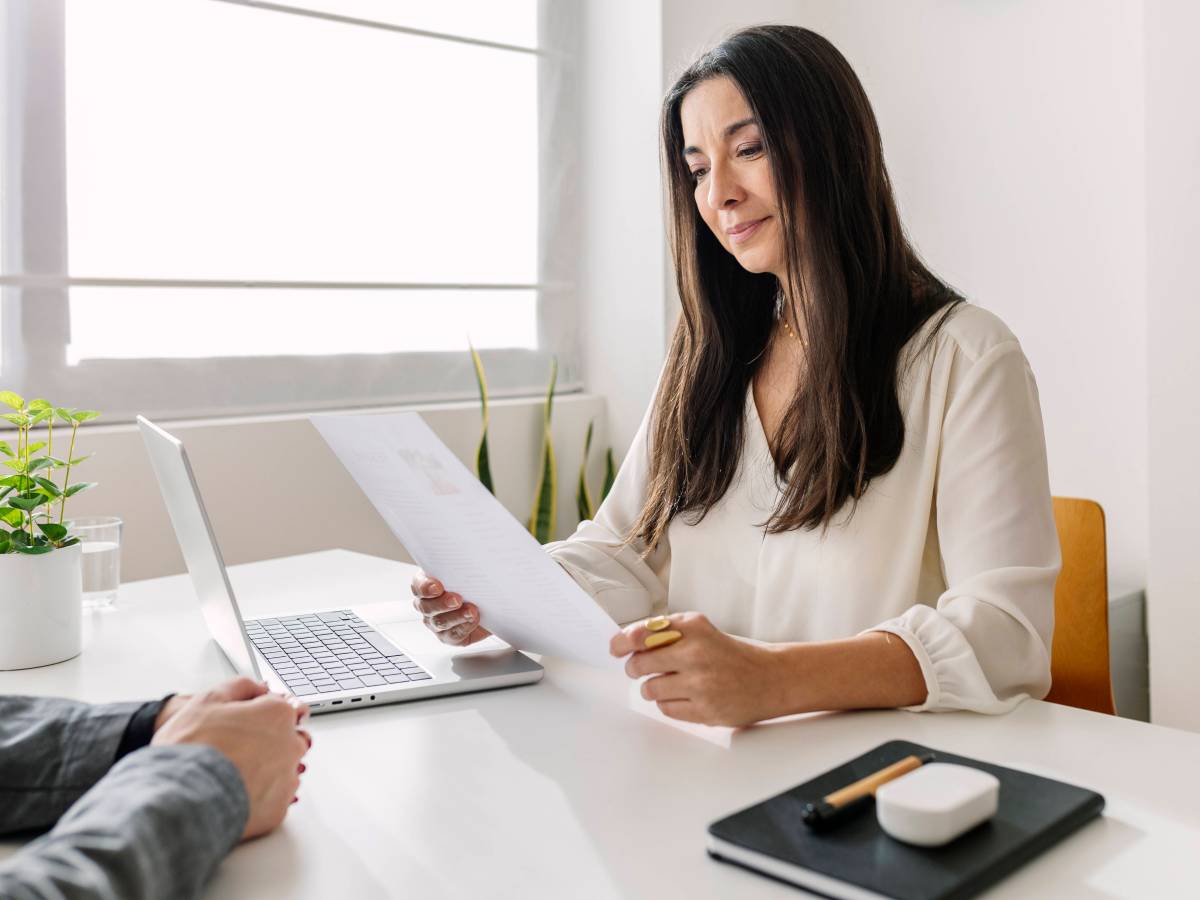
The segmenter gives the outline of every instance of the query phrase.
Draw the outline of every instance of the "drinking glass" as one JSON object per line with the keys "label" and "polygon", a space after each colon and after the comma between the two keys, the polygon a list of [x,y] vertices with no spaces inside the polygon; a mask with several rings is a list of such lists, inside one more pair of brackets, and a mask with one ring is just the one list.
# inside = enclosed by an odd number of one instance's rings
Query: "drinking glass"
{"label": "drinking glass", "polygon": [[83,605],[85,609],[103,609],[111,607],[117,596],[120,579],[120,547],[123,522],[119,517],[92,516],[75,518],[72,522],[71,533],[80,538],[82,546],[82,575]]}

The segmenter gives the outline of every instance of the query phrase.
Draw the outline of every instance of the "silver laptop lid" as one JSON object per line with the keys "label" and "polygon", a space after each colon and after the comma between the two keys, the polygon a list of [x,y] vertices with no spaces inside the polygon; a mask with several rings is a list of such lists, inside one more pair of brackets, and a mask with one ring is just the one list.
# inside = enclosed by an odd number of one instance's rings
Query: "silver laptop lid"
{"label": "silver laptop lid", "polygon": [[190,575],[198,595],[203,615],[213,638],[237,671],[258,679],[262,677],[245,634],[241,615],[185,449],[181,441],[140,415],[137,420],[153,466]]}

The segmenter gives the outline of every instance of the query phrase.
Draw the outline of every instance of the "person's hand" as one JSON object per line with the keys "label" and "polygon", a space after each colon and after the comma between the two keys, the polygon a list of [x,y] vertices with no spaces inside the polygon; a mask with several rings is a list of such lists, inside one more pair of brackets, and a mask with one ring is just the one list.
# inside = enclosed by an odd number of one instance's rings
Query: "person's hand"
{"label": "person's hand", "polygon": [[[244,698],[249,689],[244,683],[249,679],[235,678],[220,684],[208,691],[207,695],[210,699],[231,702]],[[191,699],[192,695],[186,694],[171,695],[156,717],[154,731],[156,732]],[[308,717],[307,707],[293,697],[288,699],[298,711],[297,721]],[[266,687],[252,681],[255,686],[253,697],[266,692]],[[302,705],[304,712],[299,712]]]}
{"label": "person's hand", "polygon": [[644,621],[626,627],[611,640],[610,651],[616,657],[630,656],[624,669],[634,679],[650,676],[641,686],[642,697],[657,703],[660,710],[671,718],[711,725],[742,726],[784,714],[783,675],[777,656],[769,647],[738,640],[718,630],[702,613],[687,612],[669,615],[669,628],[682,633],[683,637],[671,644],[647,650],[643,640],[652,633]]}
{"label": "person's hand", "polygon": [[440,581],[419,570],[414,576],[411,585],[411,591],[414,597],[413,606],[423,616],[424,624],[444,643],[456,646],[467,646],[489,637],[491,633],[480,625],[481,617],[479,609],[475,604],[468,602],[459,594],[446,591]]}
{"label": "person's hand", "polygon": [[165,725],[167,721],[179,711],[190,700],[192,695],[180,694],[172,695],[163,705],[155,719],[154,729],[155,733]]}
{"label": "person's hand", "polygon": [[185,698],[173,698],[163,708],[164,715],[175,700],[180,700],[168,714],[159,717],[162,722],[151,741],[151,745],[203,744],[218,750],[232,762],[242,779],[248,797],[250,809],[242,840],[268,833],[281,823],[290,804],[295,801],[303,766],[301,760],[311,745],[311,735],[297,727],[307,714],[307,707],[268,693],[265,685],[248,678],[237,678],[206,693]]}

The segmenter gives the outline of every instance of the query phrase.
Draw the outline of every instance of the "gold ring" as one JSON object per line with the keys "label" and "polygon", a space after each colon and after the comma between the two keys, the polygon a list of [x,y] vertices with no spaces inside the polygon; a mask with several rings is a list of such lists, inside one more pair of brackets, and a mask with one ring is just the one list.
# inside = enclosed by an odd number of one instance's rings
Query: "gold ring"
{"label": "gold ring", "polygon": [[671,623],[669,617],[660,615],[648,619],[645,623],[645,627],[652,632],[659,632],[663,631],[669,627]]}
{"label": "gold ring", "polygon": [[683,634],[678,631],[672,630],[649,634],[644,641],[644,645],[646,649],[652,649],[669,645],[674,643],[682,638]]}

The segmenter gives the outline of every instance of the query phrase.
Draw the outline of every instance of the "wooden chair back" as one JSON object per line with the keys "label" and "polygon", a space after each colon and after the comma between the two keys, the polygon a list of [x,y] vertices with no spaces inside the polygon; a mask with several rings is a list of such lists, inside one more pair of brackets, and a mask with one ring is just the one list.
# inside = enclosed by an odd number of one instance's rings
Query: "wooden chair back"
{"label": "wooden chair back", "polygon": [[1052,648],[1052,687],[1045,700],[1108,714],[1116,713],[1111,683],[1109,648],[1106,540],[1104,511],[1099,504],[1091,500],[1053,497],[1053,507],[1062,553],[1062,569],[1055,590],[1055,625]]}

